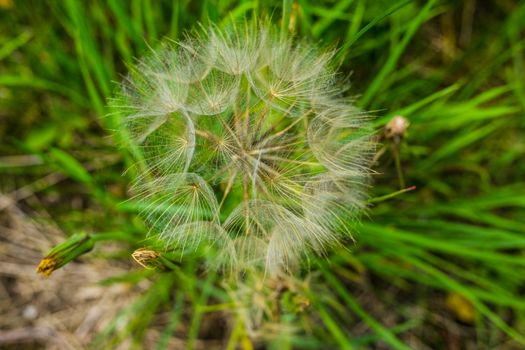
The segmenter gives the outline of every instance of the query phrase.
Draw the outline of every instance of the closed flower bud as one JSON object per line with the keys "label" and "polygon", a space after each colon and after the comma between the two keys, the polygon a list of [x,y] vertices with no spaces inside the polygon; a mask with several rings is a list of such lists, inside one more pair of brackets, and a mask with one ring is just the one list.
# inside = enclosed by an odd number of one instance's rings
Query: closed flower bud
{"label": "closed flower bud", "polygon": [[64,242],[54,247],[41,261],[37,268],[37,272],[49,277],[52,272],[62,267],[76,258],[90,251],[94,245],[94,241],[91,236],[85,233],[78,233],[71,236]]}

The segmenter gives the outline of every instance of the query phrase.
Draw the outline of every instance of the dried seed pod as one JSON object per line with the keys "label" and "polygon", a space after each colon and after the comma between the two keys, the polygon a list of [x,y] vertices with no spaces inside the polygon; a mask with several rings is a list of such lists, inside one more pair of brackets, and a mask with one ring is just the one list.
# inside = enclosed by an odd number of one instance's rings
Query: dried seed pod
{"label": "dried seed pod", "polygon": [[139,264],[143,267],[148,269],[152,269],[158,266],[157,260],[160,256],[161,255],[157,252],[151,249],[147,248],[140,248],[135,250],[132,254],[132,258]]}

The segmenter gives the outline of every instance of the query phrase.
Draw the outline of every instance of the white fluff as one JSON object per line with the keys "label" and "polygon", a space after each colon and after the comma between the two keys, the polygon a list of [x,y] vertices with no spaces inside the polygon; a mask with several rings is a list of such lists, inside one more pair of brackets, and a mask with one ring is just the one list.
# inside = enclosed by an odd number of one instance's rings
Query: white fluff
{"label": "white fluff", "polygon": [[343,89],[336,84],[336,74],[331,65],[334,52],[324,52],[305,42],[296,43],[291,38],[283,39],[266,23],[246,22],[221,29],[213,27],[180,43],[167,43],[134,66],[113,103],[114,110],[123,115],[123,125],[131,139],[127,145],[137,150],[137,168],[142,170],[134,186],[135,197],[144,204],[144,215],[152,233],[170,250],[185,253],[205,249],[211,267],[238,272],[254,269],[273,275],[293,271],[312,253],[320,254],[341,239],[344,224],[355,220],[366,204],[365,188],[370,172],[368,168],[374,147],[368,116],[356,108],[349,99],[342,97]]}

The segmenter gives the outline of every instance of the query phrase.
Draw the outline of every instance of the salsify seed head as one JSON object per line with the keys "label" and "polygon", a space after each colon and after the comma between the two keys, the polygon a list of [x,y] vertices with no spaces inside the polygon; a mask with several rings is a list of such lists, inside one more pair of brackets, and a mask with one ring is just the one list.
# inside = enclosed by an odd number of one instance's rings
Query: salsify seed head
{"label": "salsify seed head", "polygon": [[169,250],[184,254],[203,251],[211,267],[238,272],[255,269],[273,275],[293,271],[312,253],[321,253],[344,238],[343,229],[358,217],[366,202],[365,190],[370,171],[368,167],[374,148],[373,137],[368,115],[358,109],[344,96],[332,65],[333,52],[320,50],[309,43],[279,36],[267,21],[231,24],[225,28],[212,27],[176,43],[166,42],[132,67],[111,105],[122,117],[127,146],[135,156],[138,176],[132,190],[136,199],[142,204],[143,214],[153,236]]}

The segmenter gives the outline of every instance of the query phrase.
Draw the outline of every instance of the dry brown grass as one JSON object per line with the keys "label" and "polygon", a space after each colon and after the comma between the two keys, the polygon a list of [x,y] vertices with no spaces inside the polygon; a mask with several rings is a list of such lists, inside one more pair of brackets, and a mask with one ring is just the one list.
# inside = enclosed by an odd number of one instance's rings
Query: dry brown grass
{"label": "dry brown grass", "polygon": [[41,348],[52,349],[82,349],[109,323],[122,307],[131,301],[140,291],[122,284],[104,287],[97,283],[104,279],[127,271],[126,265],[115,266],[112,262],[99,259],[74,262],[57,271],[49,279],[37,274],[35,269],[43,255],[50,247],[63,240],[64,234],[50,222],[38,221],[28,216],[8,196],[0,195],[0,203],[3,208],[0,212],[0,315],[0,348],[27,349]]}

